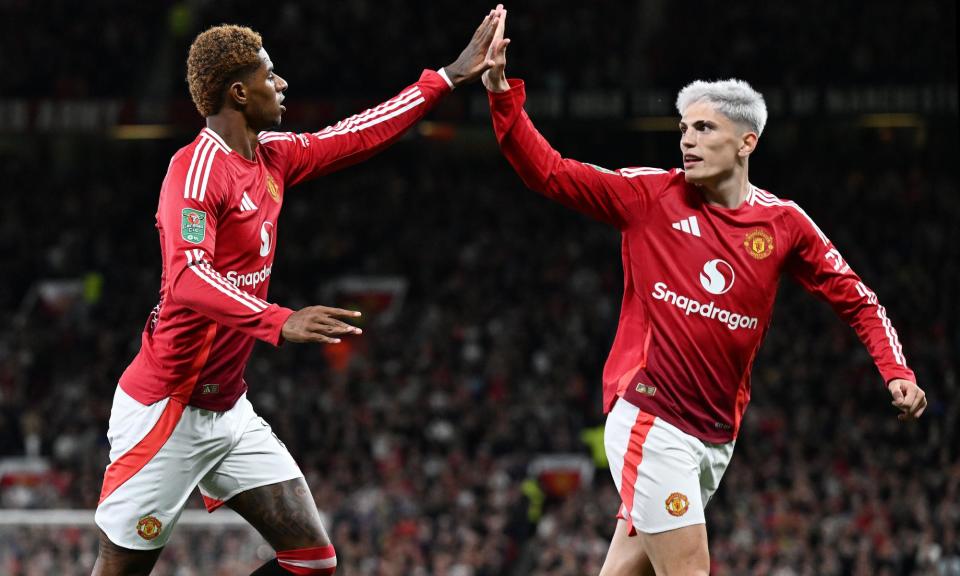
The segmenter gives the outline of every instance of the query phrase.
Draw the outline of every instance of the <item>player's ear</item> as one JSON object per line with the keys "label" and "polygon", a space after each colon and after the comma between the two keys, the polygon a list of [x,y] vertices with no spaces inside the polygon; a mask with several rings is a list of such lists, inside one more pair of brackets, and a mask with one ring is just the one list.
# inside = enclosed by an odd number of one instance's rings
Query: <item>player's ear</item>
{"label": "player's ear", "polygon": [[246,89],[242,81],[236,80],[227,86],[226,102],[230,103],[236,107],[241,108],[246,105],[248,96]]}
{"label": "player's ear", "polygon": [[738,156],[745,158],[749,156],[755,149],[758,141],[758,136],[755,132],[749,131],[745,131],[741,137],[741,142],[738,151]]}

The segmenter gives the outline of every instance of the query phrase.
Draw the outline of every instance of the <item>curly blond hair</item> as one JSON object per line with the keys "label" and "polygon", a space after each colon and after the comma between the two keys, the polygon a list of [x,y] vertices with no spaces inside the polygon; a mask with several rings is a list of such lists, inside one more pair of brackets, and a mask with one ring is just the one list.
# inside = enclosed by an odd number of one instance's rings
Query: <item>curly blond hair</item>
{"label": "curly blond hair", "polygon": [[248,27],[224,24],[210,28],[198,35],[191,45],[187,61],[187,80],[192,99],[201,116],[207,117],[220,111],[223,104],[224,91],[229,82],[235,81],[240,75],[256,69],[260,64],[259,52],[262,47],[262,40],[260,35]]}

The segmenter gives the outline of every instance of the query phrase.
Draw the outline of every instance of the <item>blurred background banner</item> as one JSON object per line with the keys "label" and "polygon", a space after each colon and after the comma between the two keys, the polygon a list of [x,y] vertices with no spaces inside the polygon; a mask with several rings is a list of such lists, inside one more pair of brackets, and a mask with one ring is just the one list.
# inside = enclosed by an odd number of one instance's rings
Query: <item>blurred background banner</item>
{"label": "blurred background banner", "polygon": [[[104,99],[0,100],[0,129],[9,134],[45,133],[84,133],[105,134],[116,139],[155,139],[187,134],[196,128],[198,118],[189,100],[182,97],[165,102]],[[764,95],[772,118],[863,115],[863,122],[896,127],[920,122],[921,115],[957,116],[958,98],[956,85],[945,83],[921,85],[900,84],[853,87],[823,87],[808,85],[786,89],[776,86],[755,85]],[[539,120],[604,121],[626,122],[636,130],[674,131],[674,94],[663,90],[644,89],[628,91],[621,89],[545,90],[529,91],[526,109]],[[283,117],[285,123],[312,128],[317,119],[333,121],[376,102],[375,98],[345,98],[334,95],[330,99],[304,98]],[[447,105],[446,122],[483,121],[489,117],[486,95],[473,91],[468,95],[457,94],[449,98],[456,106]]]}
{"label": "blurred background banner", "polygon": [[[691,80],[740,77],[764,92],[772,115],[751,165],[751,182],[805,208],[884,304],[931,405],[919,423],[900,425],[876,369],[852,330],[790,280],[782,283],[770,332],[754,368],[752,398],[731,466],[707,511],[713,574],[848,575],[960,574],[960,305],[960,192],[958,186],[957,6],[954,0],[881,1],[715,2],[526,0],[509,8],[509,76],[524,78],[529,88],[528,112],[550,142],[566,156],[609,168],[680,165],[675,94]],[[617,323],[623,280],[617,232],[527,191],[497,150],[481,85],[458,88],[399,143],[363,164],[300,186],[286,196],[269,299],[294,308],[316,303],[361,308],[364,335],[340,347],[258,345],[245,374],[252,402],[298,460],[323,512],[344,575],[570,576],[599,573],[620,504],[602,451],[601,372]],[[84,518],[96,505],[109,448],[105,435],[116,380],[135,353],[159,292],[160,254],[154,221],[159,189],[171,155],[203,128],[184,82],[187,47],[198,32],[222,21],[250,25],[262,34],[277,71],[289,82],[283,130],[315,131],[390,97],[428,69],[451,63],[491,5],[475,2],[245,2],[39,2],[0,0],[0,181],[5,184],[0,232],[0,574],[89,574],[96,551],[96,529]],[[217,512],[203,525],[198,494],[155,574],[245,574],[272,554],[255,533]]]}

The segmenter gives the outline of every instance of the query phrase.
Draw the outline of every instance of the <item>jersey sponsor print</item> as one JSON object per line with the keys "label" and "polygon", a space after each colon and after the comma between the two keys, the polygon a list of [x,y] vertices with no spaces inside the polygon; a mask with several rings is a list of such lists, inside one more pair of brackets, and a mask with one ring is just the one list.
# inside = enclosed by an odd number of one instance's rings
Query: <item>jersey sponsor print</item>
{"label": "jersey sponsor print", "polygon": [[256,338],[279,346],[282,325],[293,311],[267,300],[276,249],[279,216],[287,190],[296,184],[362,161],[389,145],[413,125],[451,88],[439,73],[425,70],[418,81],[383,103],[315,133],[261,132],[253,160],[248,160],[230,148],[218,134],[206,127],[172,158],[160,192],[156,221],[160,237],[163,266],[159,300],[142,334],[141,350],[120,379],[120,386],[136,400],[148,404],[167,397],[202,408],[220,411],[230,408],[246,389],[243,370]]}
{"label": "jersey sponsor print", "polygon": [[495,133],[503,153],[528,187],[571,208],[617,228],[621,233],[624,291],[618,330],[603,372],[604,406],[608,412],[619,396],[704,441],[718,443],[736,438],[749,399],[751,367],[768,327],[779,281],[786,274],[808,291],[827,301],[842,319],[852,326],[868,350],[885,382],[895,378],[915,379],[904,358],[896,331],[874,293],[867,288],[823,232],[797,204],[751,186],[742,205],[731,210],[707,203],[699,190],[686,182],[682,171],[642,167],[609,170],[562,157],[537,131],[523,108],[525,97],[523,81],[511,80],[511,89],[489,95]]}

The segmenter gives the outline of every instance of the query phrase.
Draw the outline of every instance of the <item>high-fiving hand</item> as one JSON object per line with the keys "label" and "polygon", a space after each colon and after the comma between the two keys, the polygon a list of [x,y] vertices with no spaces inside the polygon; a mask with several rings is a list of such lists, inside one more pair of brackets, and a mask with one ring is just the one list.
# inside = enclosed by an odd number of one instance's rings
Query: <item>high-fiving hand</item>
{"label": "high-fiving hand", "polygon": [[510,89],[505,75],[506,57],[506,49],[510,42],[509,38],[504,38],[505,26],[507,12],[500,3],[496,10],[500,15],[486,58],[492,63],[482,76],[482,81],[487,90],[495,92],[500,92]]}
{"label": "high-fiving hand", "polygon": [[503,13],[501,4],[495,9],[490,11],[479,26],[468,44],[454,62],[443,68],[452,83],[456,86],[474,81],[494,64],[489,57],[489,48]]}

